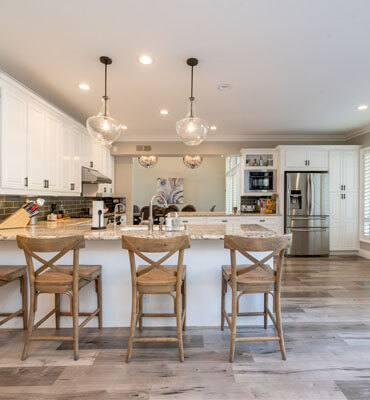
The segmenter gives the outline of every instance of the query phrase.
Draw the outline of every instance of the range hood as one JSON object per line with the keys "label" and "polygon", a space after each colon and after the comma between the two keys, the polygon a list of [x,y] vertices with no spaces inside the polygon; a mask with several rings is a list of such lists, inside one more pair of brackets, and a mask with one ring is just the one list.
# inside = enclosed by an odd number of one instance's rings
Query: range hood
{"label": "range hood", "polygon": [[104,175],[98,171],[90,168],[84,167],[82,167],[82,183],[85,184],[91,184],[108,183],[112,183],[112,180]]}

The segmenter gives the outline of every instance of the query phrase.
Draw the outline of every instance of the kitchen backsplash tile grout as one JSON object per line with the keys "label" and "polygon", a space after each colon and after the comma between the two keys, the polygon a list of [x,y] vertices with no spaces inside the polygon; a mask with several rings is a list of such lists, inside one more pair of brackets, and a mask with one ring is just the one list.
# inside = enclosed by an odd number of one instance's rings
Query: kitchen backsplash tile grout
{"label": "kitchen backsplash tile grout", "polygon": [[59,209],[62,201],[64,212],[71,217],[87,216],[89,212],[89,208],[91,207],[91,203],[94,198],[90,197],[70,197],[62,196],[58,197],[46,196],[34,196],[30,197],[10,195],[0,195],[0,220],[3,220],[9,216],[22,206],[25,200],[33,200],[39,197],[45,198],[45,203],[39,210],[39,215],[37,216],[39,220],[45,220],[47,215],[51,212],[51,204],[57,204],[57,212]]}

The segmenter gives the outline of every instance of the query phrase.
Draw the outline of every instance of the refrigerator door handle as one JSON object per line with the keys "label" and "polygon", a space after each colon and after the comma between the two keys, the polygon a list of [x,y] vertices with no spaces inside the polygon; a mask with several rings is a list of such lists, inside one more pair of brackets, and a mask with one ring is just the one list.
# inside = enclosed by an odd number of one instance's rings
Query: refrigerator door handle
{"label": "refrigerator door handle", "polygon": [[312,185],[311,174],[308,174],[307,185],[307,205],[308,215],[311,215],[312,209]]}

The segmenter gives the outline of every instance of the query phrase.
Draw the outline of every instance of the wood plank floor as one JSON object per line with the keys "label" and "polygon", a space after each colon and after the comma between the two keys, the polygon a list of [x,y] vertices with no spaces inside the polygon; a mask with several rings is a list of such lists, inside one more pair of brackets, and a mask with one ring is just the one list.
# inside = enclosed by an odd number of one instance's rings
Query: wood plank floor
{"label": "wood plank floor", "polygon": [[[233,365],[228,362],[229,332],[213,328],[189,328],[184,334],[185,362],[179,364],[177,349],[173,344],[142,344],[134,349],[132,361],[128,366],[124,361],[128,330],[124,328],[106,328],[102,330],[86,328],[82,331],[80,361],[73,361],[70,343],[32,342],[30,356],[25,362],[19,361],[24,338],[23,330],[0,329],[0,399],[95,399],[228,399],[319,400],[332,399],[345,400],[370,399],[370,260],[351,256],[337,256],[328,258],[291,258],[287,260],[283,286],[283,318],[288,360],[281,362],[278,343],[238,343],[236,349],[236,359]],[[239,335],[260,335],[272,333],[272,327],[266,331],[260,327],[239,327]],[[144,335],[175,334],[175,330],[158,328],[144,331]],[[44,329],[46,335],[56,331]]]}

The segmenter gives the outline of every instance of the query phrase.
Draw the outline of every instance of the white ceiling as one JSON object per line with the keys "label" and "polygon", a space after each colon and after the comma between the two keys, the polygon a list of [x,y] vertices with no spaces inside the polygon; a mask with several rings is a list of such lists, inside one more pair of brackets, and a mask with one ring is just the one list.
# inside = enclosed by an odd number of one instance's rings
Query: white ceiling
{"label": "white ceiling", "polygon": [[[297,135],[324,138],[356,133],[370,124],[370,111],[358,112],[356,106],[363,103],[370,104],[370,0],[108,0],[49,1],[41,0],[0,0],[0,68],[14,77],[82,122],[89,116],[97,113],[103,91],[103,67],[97,58],[105,54],[113,58],[108,77],[108,93],[111,99],[113,116],[125,122],[129,127],[124,139],[162,140],[176,139],[175,122],[186,115],[190,72],[185,63],[188,57],[198,57],[200,64],[195,70],[195,92],[198,114],[219,128],[209,136],[223,140]],[[152,66],[142,66],[136,59],[142,54],[150,54],[154,59]],[[216,89],[220,83],[232,83],[233,89],[223,92]],[[82,92],[77,86],[86,81],[91,87],[90,92]],[[169,109],[169,115],[163,118],[158,112],[163,106]]]}

